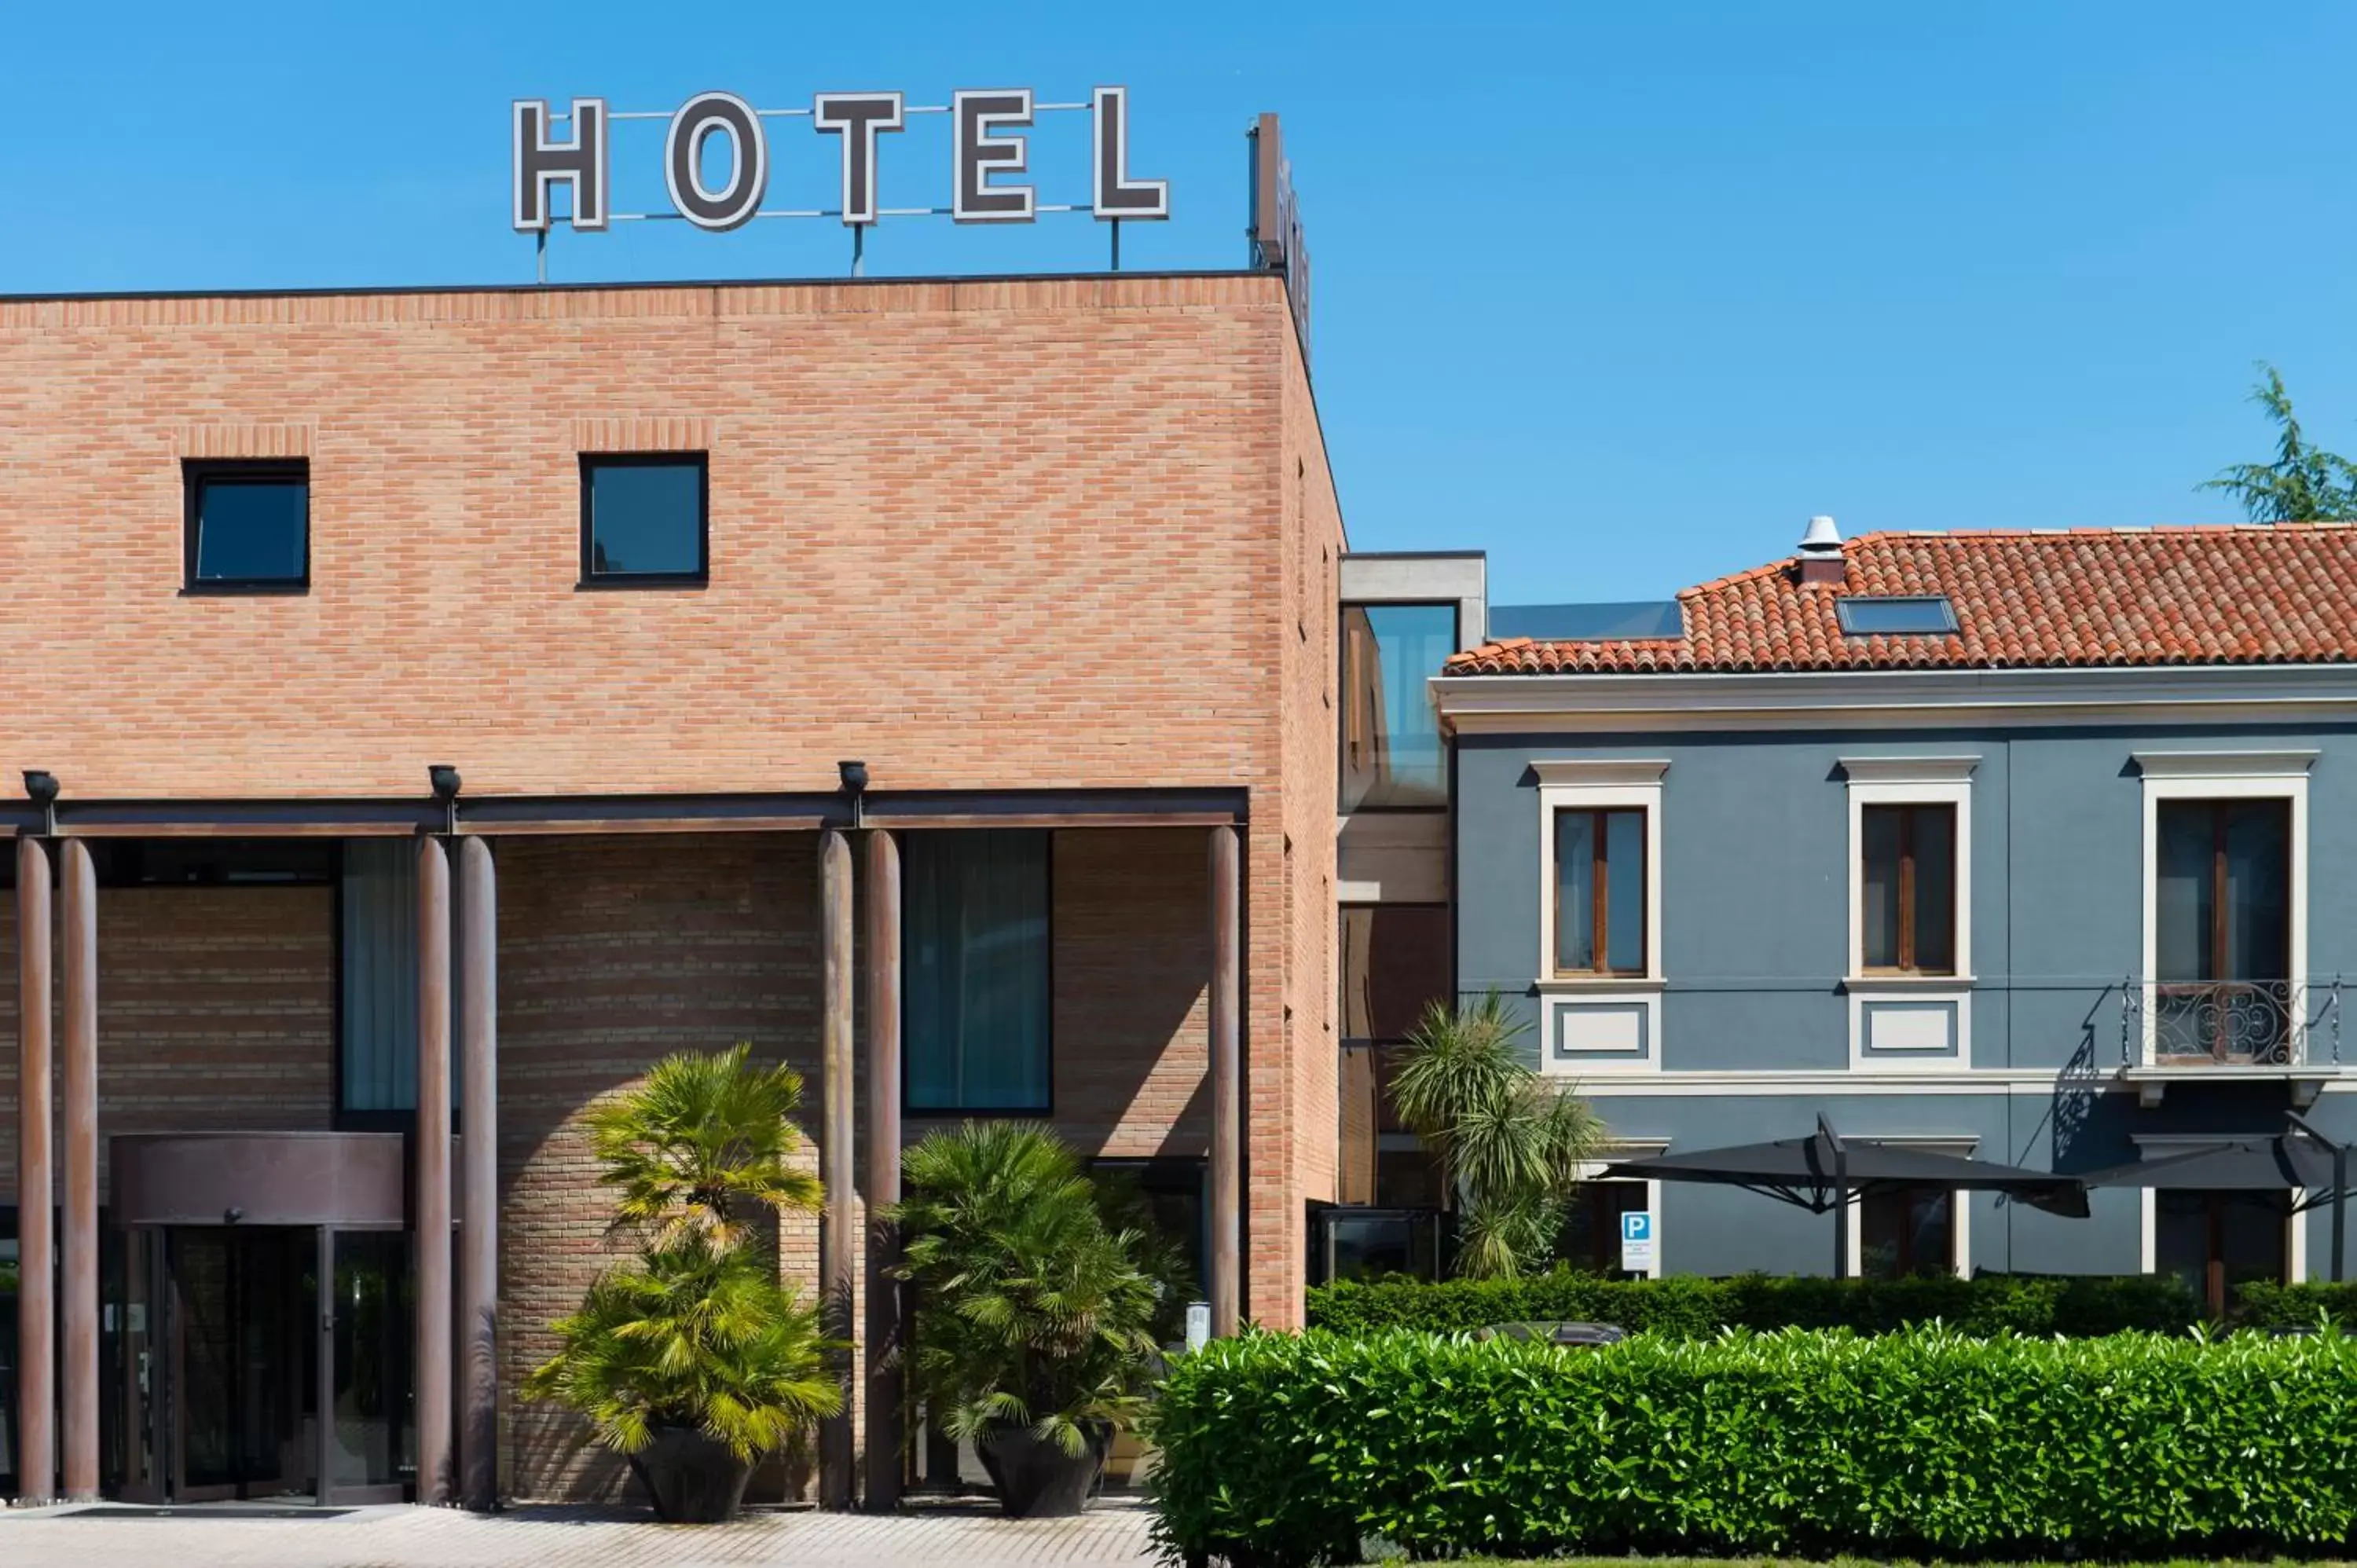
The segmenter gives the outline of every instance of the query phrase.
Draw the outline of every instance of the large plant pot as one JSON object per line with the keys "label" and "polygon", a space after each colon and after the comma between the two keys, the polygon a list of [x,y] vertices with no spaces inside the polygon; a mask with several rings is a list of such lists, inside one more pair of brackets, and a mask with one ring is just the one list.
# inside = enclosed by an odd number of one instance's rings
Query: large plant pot
{"label": "large plant pot", "polygon": [[645,1448],[631,1457],[631,1466],[650,1497],[657,1519],[676,1523],[719,1523],[734,1518],[739,1510],[751,1467],[732,1455],[726,1445],[691,1427],[657,1427]]}
{"label": "large plant pot", "polygon": [[1006,1515],[1017,1518],[1071,1517],[1082,1513],[1104,1464],[1113,1435],[1109,1423],[1084,1423],[1085,1443],[1079,1455],[1068,1454],[1053,1441],[1038,1438],[1027,1425],[993,1423],[976,1447]]}

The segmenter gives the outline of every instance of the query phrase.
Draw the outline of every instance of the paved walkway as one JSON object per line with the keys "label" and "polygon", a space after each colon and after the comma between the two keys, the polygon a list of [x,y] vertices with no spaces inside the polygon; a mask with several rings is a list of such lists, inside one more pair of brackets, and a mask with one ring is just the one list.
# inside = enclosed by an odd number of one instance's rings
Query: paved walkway
{"label": "paved walkway", "polygon": [[890,1518],[798,1512],[754,1513],[726,1527],[667,1527],[611,1509],[527,1506],[487,1520],[451,1510],[404,1507],[359,1509],[335,1517],[246,1518],[209,1516],[203,1508],[135,1517],[94,1517],[72,1509],[0,1512],[0,1564],[65,1568],[714,1568],[723,1565],[788,1563],[802,1568],[884,1568],[939,1563],[970,1568],[1137,1568],[1149,1562],[1146,1509],[1133,1498],[1103,1500],[1079,1520],[1009,1521],[985,1503],[934,1504]]}

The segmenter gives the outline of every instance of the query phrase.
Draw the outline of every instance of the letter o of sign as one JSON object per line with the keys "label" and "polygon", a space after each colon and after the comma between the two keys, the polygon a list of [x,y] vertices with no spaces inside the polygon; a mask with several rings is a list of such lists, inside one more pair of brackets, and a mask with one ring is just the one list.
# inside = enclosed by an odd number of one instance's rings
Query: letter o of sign
{"label": "letter o of sign", "polygon": [[[665,171],[669,195],[674,209],[692,223],[709,231],[731,231],[751,219],[766,192],[767,155],[765,133],[754,110],[736,94],[711,91],[691,98],[672,116],[666,139]],[[732,156],[729,176],[718,190],[708,189],[702,179],[702,154],[706,139],[716,134],[728,136]]]}

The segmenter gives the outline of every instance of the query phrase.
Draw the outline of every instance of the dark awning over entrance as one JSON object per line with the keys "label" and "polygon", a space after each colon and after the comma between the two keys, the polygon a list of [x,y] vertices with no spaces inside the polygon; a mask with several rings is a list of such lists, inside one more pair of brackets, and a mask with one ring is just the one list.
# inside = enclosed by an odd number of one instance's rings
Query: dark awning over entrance
{"label": "dark awning over entrance", "polygon": [[[1842,1139],[1821,1114],[1816,1133],[1807,1137],[1658,1156],[1613,1164],[1603,1174],[1608,1178],[1689,1182],[1738,1187],[1816,1213],[1841,1212],[1851,1201],[1880,1192],[1920,1187],[1998,1191],[2055,1214],[2082,1219],[2089,1213],[2085,1185],[2076,1178],[1931,1151]],[[1835,1277],[1848,1274],[1846,1225],[1836,1223]]]}

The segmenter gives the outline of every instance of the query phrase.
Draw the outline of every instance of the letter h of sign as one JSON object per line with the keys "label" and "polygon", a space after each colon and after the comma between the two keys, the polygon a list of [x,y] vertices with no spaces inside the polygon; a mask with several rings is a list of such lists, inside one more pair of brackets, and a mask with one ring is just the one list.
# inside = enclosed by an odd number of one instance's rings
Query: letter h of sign
{"label": "letter h of sign", "polygon": [[552,118],[546,100],[517,100],[512,104],[512,223],[517,231],[544,231],[551,226],[550,189],[560,181],[569,188],[572,202],[570,224],[576,230],[601,231],[608,226],[608,108],[603,98],[575,98],[570,106],[573,137],[568,142],[552,142],[547,132]]}

